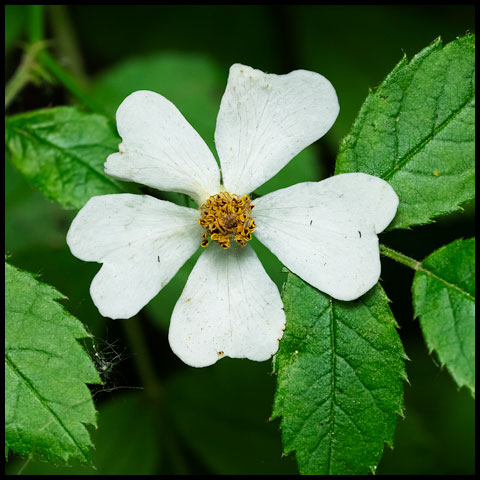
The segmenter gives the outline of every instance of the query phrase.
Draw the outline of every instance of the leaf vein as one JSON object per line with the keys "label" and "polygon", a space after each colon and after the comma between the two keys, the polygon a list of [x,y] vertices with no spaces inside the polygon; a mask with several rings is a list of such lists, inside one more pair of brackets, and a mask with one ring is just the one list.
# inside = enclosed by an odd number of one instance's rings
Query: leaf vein
{"label": "leaf vein", "polygon": [[31,129],[24,127],[20,128],[16,127],[11,128],[20,135],[27,137],[27,133],[39,142],[46,145],[53,149],[58,151],[64,155],[72,158],[79,163],[84,166],[88,170],[90,170],[104,182],[113,185],[118,191],[123,191],[116,182],[105,174],[99,171],[83,159],[69,150],[66,150],[60,146],[53,143],[41,136],[36,133],[31,131]]}
{"label": "leaf vein", "polygon": [[468,107],[470,102],[476,98],[474,93],[450,115],[436,128],[427,136],[401,158],[398,163],[386,173],[381,176],[384,180],[389,180],[394,174],[397,171],[405,165],[423,149],[443,130],[463,111],[465,107]]}
{"label": "leaf vein", "polygon": [[5,352],[5,359],[10,368],[32,393],[38,400],[43,406],[58,423],[66,433],[69,438],[85,459],[88,463],[88,457],[87,455],[75,439],[71,432],[64,424],[60,418],[50,407],[43,398],[37,391],[30,381],[26,378],[17,366]]}
{"label": "leaf vein", "polygon": [[465,296],[469,299],[475,302],[475,296],[472,295],[458,286],[449,282],[441,277],[435,274],[431,271],[426,269],[421,263],[417,271],[419,271],[428,275],[443,283],[448,287],[457,291],[461,294]]}

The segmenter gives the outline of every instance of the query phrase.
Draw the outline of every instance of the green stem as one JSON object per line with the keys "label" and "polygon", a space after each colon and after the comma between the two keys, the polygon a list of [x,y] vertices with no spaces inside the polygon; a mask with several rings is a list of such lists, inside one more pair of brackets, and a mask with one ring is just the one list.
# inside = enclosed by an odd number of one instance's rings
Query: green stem
{"label": "green stem", "polygon": [[390,258],[394,260],[415,270],[420,270],[422,266],[421,262],[418,261],[401,253],[389,248],[382,244],[380,244],[380,252],[381,254]]}
{"label": "green stem", "polygon": [[161,415],[160,424],[163,431],[163,443],[174,474],[179,475],[187,475],[191,474],[187,461],[177,439],[177,432],[172,427],[171,417],[165,417],[165,412],[157,412]]}
{"label": "green stem", "polygon": [[147,397],[153,401],[159,400],[162,396],[162,388],[156,376],[143,333],[140,326],[138,317],[134,317],[125,321],[122,321],[122,325],[126,334],[127,339],[130,344],[130,346],[135,364],[145,390]]}
{"label": "green stem", "polygon": [[23,464],[22,464],[17,473],[17,475],[22,475],[25,469],[29,464],[31,460],[30,456],[29,458],[27,458]]}
{"label": "green stem", "polygon": [[32,79],[32,73],[36,63],[36,58],[38,55],[41,47],[39,43],[37,43],[28,48],[23,57],[19,66],[5,87],[5,110],[9,106],[12,101],[18,94]]}
{"label": "green stem", "polygon": [[138,373],[145,388],[144,392],[146,396],[156,407],[157,420],[163,433],[164,445],[173,468],[176,474],[190,474],[188,464],[185,458],[181,447],[178,443],[177,434],[172,425],[171,417],[168,414],[168,408],[166,405],[166,396],[169,392],[164,392],[163,388],[156,376],[152,360],[148,352],[148,348],[140,324],[141,319],[141,314],[122,322]]}
{"label": "green stem", "polygon": [[[58,80],[67,90],[90,110],[94,112],[103,113],[103,109],[94,101],[89,97],[88,93],[84,90],[75,77],[69,74],[48,52],[44,51],[39,54],[38,60],[40,64]],[[43,18],[43,5],[30,5],[29,37],[31,43],[42,41],[44,37]]]}
{"label": "green stem", "polygon": [[28,27],[30,43],[34,43],[43,40],[43,5],[30,5],[29,14],[29,29]]}
{"label": "green stem", "polygon": [[30,45],[26,50],[21,62],[19,66],[5,87],[5,109],[7,109],[11,102],[19,93],[33,78],[33,71],[37,66],[36,61],[39,57],[44,44],[42,40],[42,5],[30,5],[29,27]]}
{"label": "green stem", "polygon": [[29,69],[23,68],[21,64],[14,75],[9,81],[6,86],[5,91],[5,110],[11,102],[15,97],[23,88],[30,80]]}
{"label": "green stem", "polygon": [[190,474],[182,451],[177,441],[176,433],[172,428],[171,423],[171,419],[165,415],[166,410],[164,406],[165,402],[165,397],[162,386],[159,382],[156,376],[151,358],[148,353],[148,350],[143,333],[140,326],[140,318],[134,317],[122,322],[138,373],[145,388],[144,392],[146,396],[153,404],[157,406],[156,411],[158,421],[165,440],[164,445],[175,473],[180,474]]}
{"label": "green stem", "polygon": [[69,14],[69,6],[63,5],[48,5],[47,8],[48,17],[51,21],[51,26],[54,33],[54,46],[60,59],[65,59],[65,65],[70,73],[75,76],[81,86],[86,87],[88,83],[88,79],[84,69],[84,65],[73,23]]}
{"label": "green stem", "polygon": [[401,253],[391,249],[383,245],[380,245],[380,251],[382,255],[386,256],[415,270],[416,271],[420,271],[429,276],[444,284],[449,288],[454,289],[474,302],[475,302],[475,297],[469,293],[458,286],[450,282],[433,272],[424,267],[422,263],[415,260]]}
{"label": "green stem", "polygon": [[71,75],[62,67],[58,63],[48,52],[44,52],[40,55],[39,59],[44,67],[64,86],[67,90],[90,110],[99,113],[103,113],[103,109],[94,101],[90,97],[86,91],[80,86],[75,77]]}

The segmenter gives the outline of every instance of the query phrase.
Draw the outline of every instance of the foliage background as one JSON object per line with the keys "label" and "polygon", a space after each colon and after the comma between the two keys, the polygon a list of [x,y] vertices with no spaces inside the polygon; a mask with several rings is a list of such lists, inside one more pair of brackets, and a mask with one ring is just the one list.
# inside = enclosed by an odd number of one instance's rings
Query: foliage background
{"label": "foliage background", "polygon": [[[212,143],[216,114],[230,65],[238,62],[278,74],[299,68],[321,72],[336,86],[342,113],[329,134],[310,149],[315,157],[314,169],[303,173],[310,180],[331,176],[340,139],[347,134],[369,88],[375,88],[405,53],[410,58],[440,35],[445,43],[474,29],[474,6],[253,6],[49,6],[47,37],[53,39],[52,47],[68,66],[67,38],[71,36],[81,57],[82,70],[97,99],[112,113],[122,98],[115,98],[116,67],[124,63],[129,81],[135,83],[135,64],[140,61],[151,83],[170,89],[177,98],[171,98],[182,111],[182,102],[189,105],[189,98],[205,91],[202,80],[211,85],[210,71],[219,76],[204,103],[198,100],[192,118],[185,114],[201,132],[212,131],[206,142]],[[166,294],[139,315],[139,321],[125,322],[102,319],[90,300],[88,286],[99,266],[74,259],[64,240],[75,211],[65,211],[29,186],[22,176],[6,161],[5,206],[5,245],[12,264],[37,274],[68,297],[67,309],[84,323],[95,338],[94,356],[105,369],[104,386],[94,390],[99,415],[99,428],[95,433],[97,473],[296,473],[294,457],[281,458],[279,421],[268,422],[275,385],[271,364],[225,359],[208,369],[196,370],[186,366],[171,352],[167,339],[168,316],[163,302],[175,303],[183,284],[173,282]],[[440,371],[425,347],[417,320],[413,320],[410,287],[414,272],[383,257],[382,285],[392,300],[391,308],[401,328],[400,333],[408,357],[407,370],[411,385],[405,384],[406,419],[399,421],[393,450],[386,449],[376,474],[470,474],[474,472],[474,402],[466,390],[458,391],[446,371]],[[420,260],[434,250],[458,238],[474,236],[473,208],[470,204],[463,212],[441,218],[438,222],[410,230],[382,233],[381,242]],[[6,79],[10,77],[21,56],[20,48],[28,27],[27,6],[6,6]],[[71,99],[59,85],[37,87],[31,84],[21,93],[7,113],[15,113],[43,107],[73,103]],[[9,474],[88,473],[87,469],[74,466],[60,468],[11,456],[6,467]],[[135,341],[139,331],[146,340],[154,369],[154,385],[162,384],[162,404],[144,403],[153,389],[151,379],[138,373],[143,354]],[[175,68],[154,68],[158,62],[179,61],[192,67],[189,89],[175,91]],[[285,276],[273,260],[269,271],[280,286]],[[145,385],[145,391],[126,388]],[[207,64],[206,73],[194,77]]]}

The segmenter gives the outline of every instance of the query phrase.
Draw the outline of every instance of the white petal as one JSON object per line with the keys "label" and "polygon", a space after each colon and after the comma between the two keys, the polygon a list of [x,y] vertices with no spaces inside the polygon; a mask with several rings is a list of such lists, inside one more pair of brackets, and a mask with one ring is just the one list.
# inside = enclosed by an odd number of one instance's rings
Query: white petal
{"label": "white petal", "polygon": [[325,134],[333,124],[339,112],[339,105],[335,90],[329,81],[320,74],[303,70],[297,70],[285,75],[267,74],[247,66],[235,64],[230,69],[226,90],[222,99],[216,127],[215,140],[222,168],[223,183],[228,191],[238,194],[248,194],[271,178],[302,150]]}
{"label": "white petal", "polygon": [[95,304],[103,316],[113,318],[131,318],[157,294],[199,247],[201,240],[200,234],[202,229],[197,223],[198,211],[144,195],[120,194],[92,197],[74,219],[67,235],[67,242],[74,256],[86,261],[96,261],[104,264],[91,284],[90,293]]}
{"label": "white petal", "polygon": [[287,268],[315,287],[339,300],[353,300],[361,296],[377,283],[380,273],[380,259],[377,234],[387,227],[395,215],[398,203],[398,197],[388,183],[376,177],[360,173],[338,175],[320,182],[298,184],[269,194],[255,200],[256,237],[272,251]]}
{"label": "white petal", "polygon": [[188,194],[200,204],[209,196],[218,193],[220,177],[218,166],[211,152],[203,140],[172,103],[159,94],[148,91],[137,91],[128,96],[119,107],[116,115],[118,131],[123,141],[119,146],[119,152],[109,156],[105,164],[105,173],[125,181],[134,181],[160,190],[173,191]]}
{"label": "white petal", "polygon": [[172,350],[186,363],[196,368],[211,365],[224,356],[262,361],[266,360],[276,353],[285,325],[285,318],[282,302],[277,287],[268,276],[252,248],[248,246],[242,248],[235,245],[224,251],[217,244],[211,244],[201,256],[190,275],[184,290],[173,311],[169,332],[169,340]]}

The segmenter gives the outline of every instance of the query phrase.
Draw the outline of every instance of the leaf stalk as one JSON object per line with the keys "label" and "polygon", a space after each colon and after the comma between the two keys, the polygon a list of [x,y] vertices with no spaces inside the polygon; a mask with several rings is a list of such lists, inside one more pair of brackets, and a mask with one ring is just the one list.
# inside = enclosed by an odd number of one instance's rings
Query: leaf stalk
{"label": "leaf stalk", "polygon": [[380,252],[381,254],[390,258],[402,264],[411,268],[416,271],[422,269],[422,263],[416,260],[390,248],[380,243]]}

